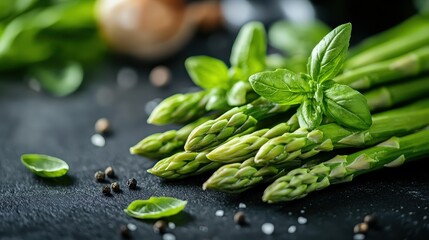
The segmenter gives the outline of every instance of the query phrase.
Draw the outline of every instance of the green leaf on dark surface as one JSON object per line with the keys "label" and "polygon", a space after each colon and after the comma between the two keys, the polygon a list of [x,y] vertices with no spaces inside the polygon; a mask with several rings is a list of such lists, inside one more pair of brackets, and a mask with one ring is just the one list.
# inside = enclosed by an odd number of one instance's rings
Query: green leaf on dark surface
{"label": "green leaf on dark surface", "polygon": [[195,84],[205,89],[211,89],[217,87],[225,89],[229,87],[228,69],[224,62],[220,60],[211,57],[205,56],[194,56],[186,59],[185,64],[188,73]]}
{"label": "green leaf on dark surface", "polygon": [[46,155],[40,154],[23,154],[21,157],[21,161],[25,167],[35,174],[41,177],[52,178],[56,177],[60,177],[66,174],[69,169],[68,164],[64,161],[58,158]]}
{"label": "green leaf on dark surface", "polygon": [[312,99],[305,99],[298,109],[297,112],[298,119],[300,127],[303,127],[311,130],[319,126],[321,123],[323,119],[323,114],[321,106],[316,102]]}
{"label": "green leaf on dark surface", "polygon": [[43,89],[52,94],[56,96],[65,96],[70,94],[74,92],[78,89],[81,84],[83,80],[83,71],[82,67],[79,63],[75,62],[69,62],[66,66],[62,67],[41,67],[35,68],[32,72],[34,76],[40,83]]}
{"label": "green leaf on dark surface", "polygon": [[129,204],[129,205],[124,211],[130,216],[135,218],[144,219],[157,219],[174,215],[178,213],[184,209],[187,203],[188,202],[182,200],[170,197],[151,197],[146,200],[136,200]]}
{"label": "green leaf on dark surface", "polygon": [[309,58],[307,66],[307,73],[312,77],[314,81],[321,83],[334,77],[340,72],[343,63],[348,50],[349,42],[351,34],[351,23],[347,23],[337,27],[324,37],[316,46],[313,50]]}
{"label": "green leaf on dark surface", "polygon": [[234,74],[235,76],[239,71],[241,80],[246,80],[251,74],[259,72],[264,70],[266,65],[266,36],[265,29],[262,23],[258,22],[251,22],[244,25],[241,29],[233,45],[230,60],[231,65],[232,69],[237,68],[241,71],[234,70]]}
{"label": "green leaf on dark surface", "polygon": [[328,81],[324,83],[325,90],[324,91],[324,102],[325,114],[330,117],[334,119],[338,124],[353,128],[366,130],[372,125],[372,120],[366,98],[359,92],[346,85],[338,84],[332,81]]}
{"label": "green leaf on dark surface", "polygon": [[302,78],[302,75],[296,74],[288,70],[284,69],[279,69],[274,71],[269,71],[257,73],[251,76],[249,80],[255,92],[267,99],[275,103],[292,105],[301,103],[305,95],[310,91],[310,87],[308,82]]}

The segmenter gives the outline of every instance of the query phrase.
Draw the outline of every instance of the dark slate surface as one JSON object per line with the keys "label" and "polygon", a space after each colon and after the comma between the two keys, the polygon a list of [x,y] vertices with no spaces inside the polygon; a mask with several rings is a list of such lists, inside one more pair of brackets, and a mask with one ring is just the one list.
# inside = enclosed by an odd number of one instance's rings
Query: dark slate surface
{"label": "dark slate surface", "polygon": [[[210,37],[200,36],[188,45],[187,49],[165,64],[172,69],[174,80],[169,87],[162,89],[154,87],[149,83],[148,76],[151,65],[119,57],[111,57],[90,72],[85,84],[77,93],[65,98],[55,98],[29,89],[26,82],[18,81],[16,76],[1,76],[0,91],[0,239],[120,239],[119,225],[130,223],[137,225],[137,230],[131,233],[134,239],[163,239],[160,235],[154,233],[152,229],[153,221],[141,221],[129,217],[122,211],[134,199],[145,199],[151,196],[170,196],[188,200],[188,204],[184,212],[167,220],[176,223],[176,228],[169,231],[179,239],[353,239],[353,226],[360,222],[367,213],[378,214],[378,227],[371,229],[366,239],[429,239],[429,159],[414,162],[396,169],[385,169],[357,178],[353,182],[335,186],[298,201],[276,205],[263,204],[260,199],[263,187],[238,195],[234,195],[202,190],[201,185],[208,176],[173,182],[165,182],[145,172],[155,162],[128,154],[128,148],[142,138],[152,133],[178,127],[174,126],[154,127],[146,124],[147,115],[144,110],[145,103],[155,98],[163,98],[173,93],[186,91],[193,86],[186,74],[182,63],[186,56],[205,53],[226,60],[229,52],[218,49],[229,49],[231,42],[221,33]],[[66,176],[58,179],[42,179],[30,173],[20,162],[20,154],[34,152],[57,156],[68,162],[70,170]],[[113,166],[124,192],[107,197],[101,194],[101,184],[94,181],[94,171],[102,170],[109,165]],[[102,148],[93,146],[90,141],[94,122],[101,117],[107,117],[110,121],[114,132],[107,140],[106,146]],[[139,82],[134,89],[120,89],[116,82],[116,73],[123,67],[131,67],[139,72]],[[233,216],[238,210],[239,203],[245,203],[247,207],[244,211],[249,222],[249,226],[239,227],[233,223]],[[267,221],[276,225],[273,236],[265,236],[261,230],[261,225]],[[133,191],[125,188],[126,178],[135,177],[140,188]],[[308,222],[302,225],[297,222],[299,216],[307,218]],[[100,95],[110,95],[107,102],[97,100]],[[217,210],[224,210],[225,215],[221,217],[214,216]],[[297,228],[296,233],[288,233],[288,228],[293,225]]]}

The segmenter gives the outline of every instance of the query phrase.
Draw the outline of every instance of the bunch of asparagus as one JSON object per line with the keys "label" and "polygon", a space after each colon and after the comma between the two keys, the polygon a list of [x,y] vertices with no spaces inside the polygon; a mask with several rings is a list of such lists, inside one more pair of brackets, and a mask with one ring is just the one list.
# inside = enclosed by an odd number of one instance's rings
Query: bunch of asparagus
{"label": "bunch of asparagus", "polygon": [[[130,153],[160,159],[148,172],[159,177],[173,180],[201,174],[210,171],[215,171],[204,184],[202,188],[234,193],[242,192],[262,183],[272,183],[265,191],[262,201],[271,202],[286,201],[306,196],[310,192],[321,189],[333,184],[352,180],[354,176],[381,168],[398,166],[407,161],[421,158],[429,152],[429,137],[426,128],[429,124],[429,99],[424,99],[429,88],[429,36],[426,32],[429,26],[429,17],[417,15],[389,30],[369,38],[349,51],[348,47],[351,31],[351,24],[342,24],[313,44],[305,73],[296,73],[291,70],[300,69],[278,69],[274,71],[266,63],[265,31],[261,23],[249,23],[241,30],[233,47],[229,69],[219,60],[201,56],[189,59],[185,63],[191,77],[203,90],[199,92],[175,95],[165,100],[152,113],[147,122],[157,124],[190,122],[179,130],[173,130],[148,136],[130,149]],[[330,159],[324,152],[334,153],[339,148],[346,148],[352,153],[346,156],[340,155]]]}

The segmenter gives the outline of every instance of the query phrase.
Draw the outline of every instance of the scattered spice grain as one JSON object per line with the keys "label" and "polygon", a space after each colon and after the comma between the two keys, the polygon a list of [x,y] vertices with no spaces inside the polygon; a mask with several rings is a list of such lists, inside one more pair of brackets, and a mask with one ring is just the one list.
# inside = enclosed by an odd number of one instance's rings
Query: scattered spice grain
{"label": "scattered spice grain", "polygon": [[128,178],[127,184],[129,188],[129,189],[133,189],[133,190],[137,189],[137,180],[133,178],[129,179]]}

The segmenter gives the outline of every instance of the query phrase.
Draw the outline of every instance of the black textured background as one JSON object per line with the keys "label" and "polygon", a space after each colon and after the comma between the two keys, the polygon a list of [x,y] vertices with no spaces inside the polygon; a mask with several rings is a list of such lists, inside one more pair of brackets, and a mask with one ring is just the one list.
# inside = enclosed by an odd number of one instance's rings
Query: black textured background
{"label": "black textured background", "polygon": [[[429,159],[411,163],[396,169],[385,169],[358,178],[350,183],[334,186],[298,201],[271,206],[260,201],[263,187],[238,195],[234,195],[202,190],[201,185],[208,176],[173,182],[165,182],[145,172],[155,162],[128,154],[128,148],[146,135],[178,126],[153,127],[146,124],[147,115],[144,110],[145,103],[155,98],[164,98],[174,93],[186,91],[193,86],[186,73],[182,63],[187,56],[205,54],[227,60],[233,37],[223,30],[209,36],[200,34],[181,52],[171,59],[163,63],[172,70],[174,80],[166,89],[155,88],[149,83],[148,74],[153,65],[117,56],[110,56],[90,71],[84,85],[77,93],[65,98],[55,98],[29,89],[26,81],[18,81],[18,77],[13,74],[0,76],[0,239],[121,239],[118,229],[121,224],[134,223],[138,229],[132,233],[133,239],[162,239],[152,231],[152,221],[141,221],[129,217],[122,211],[134,199],[145,199],[151,196],[170,196],[188,200],[188,204],[184,212],[168,219],[176,224],[176,228],[168,231],[176,235],[177,239],[353,239],[353,226],[368,213],[376,213],[378,217],[378,227],[370,230],[367,239],[429,239]],[[380,16],[380,25],[375,24],[355,11],[335,17],[327,1],[314,1],[324,19],[333,24],[352,20],[361,38],[394,24],[408,16],[413,10],[396,9],[396,18],[392,17],[395,12],[384,12],[390,22]],[[69,174],[58,179],[42,179],[30,173],[20,162],[20,154],[33,152],[52,155],[64,159],[70,166]],[[124,192],[107,197],[101,194],[101,184],[94,181],[94,172],[105,168],[113,165]],[[108,117],[114,131],[103,148],[93,146],[90,141],[94,123],[99,117]],[[134,89],[122,89],[117,86],[116,77],[118,70],[124,67],[131,67],[139,72],[139,81]],[[249,225],[245,227],[237,227],[232,220],[240,202],[247,204],[245,212]],[[261,225],[267,221],[276,225],[273,236],[265,236],[261,231]],[[368,8],[370,1],[362,1],[361,13],[370,16],[384,9]],[[140,188],[134,192],[125,187],[126,178],[135,177]],[[101,104],[96,99],[99,92],[112,94],[109,102]],[[307,217],[308,223],[302,226],[296,221],[299,216]],[[294,233],[288,233],[287,228],[294,224],[298,230]],[[224,210],[226,214],[222,217],[215,216],[216,210]]]}

